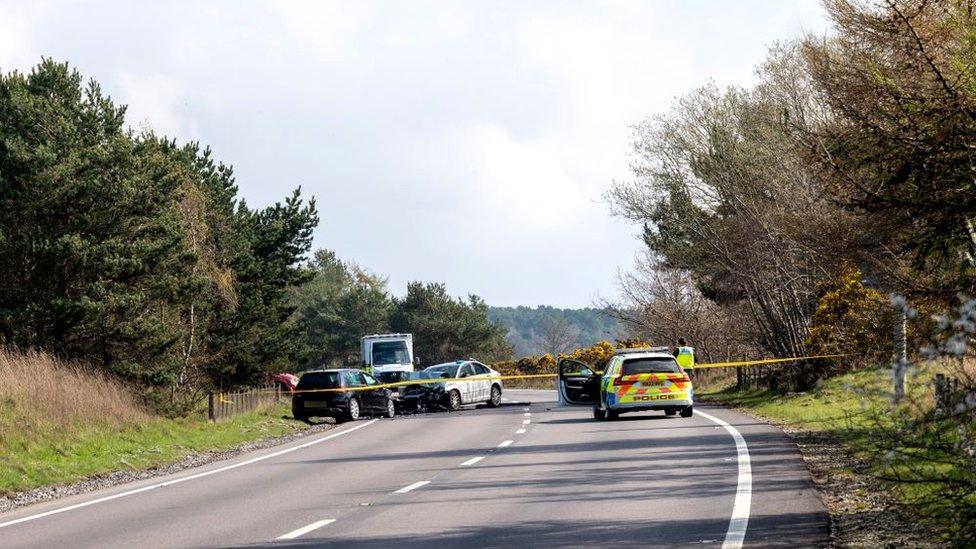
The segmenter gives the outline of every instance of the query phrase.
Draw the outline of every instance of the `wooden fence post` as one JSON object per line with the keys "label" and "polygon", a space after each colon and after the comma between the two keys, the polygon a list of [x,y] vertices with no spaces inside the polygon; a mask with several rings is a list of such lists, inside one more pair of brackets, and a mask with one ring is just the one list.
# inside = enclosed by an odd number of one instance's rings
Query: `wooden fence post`
{"label": "wooden fence post", "polygon": [[208,418],[211,422],[215,420],[215,406],[214,393],[210,392],[208,395]]}

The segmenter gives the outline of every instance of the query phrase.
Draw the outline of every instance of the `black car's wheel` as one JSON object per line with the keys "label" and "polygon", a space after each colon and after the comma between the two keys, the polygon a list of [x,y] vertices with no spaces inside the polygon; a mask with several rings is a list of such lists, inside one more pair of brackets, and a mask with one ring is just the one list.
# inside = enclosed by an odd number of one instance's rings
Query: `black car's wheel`
{"label": "black car's wheel", "polygon": [[461,405],[461,396],[458,390],[452,390],[448,393],[447,402],[447,406],[450,411],[455,411],[459,409]]}
{"label": "black car's wheel", "polygon": [[490,398],[488,402],[488,406],[494,408],[500,406],[501,402],[502,394],[500,387],[496,385],[492,385],[491,389]]}
{"label": "black car's wheel", "polygon": [[669,409],[665,410],[665,415],[668,416],[674,416],[677,412],[677,410],[673,409]]}
{"label": "black car's wheel", "polygon": [[346,419],[353,421],[357,421],[360,417],[360,408],[358,400],[355,398],[349,399],[348,407],[346,415]]}
{"label": "black car's wheel", "polygon": [[293,415],[294,419],[305,422],[309,422],[309,416],[305,414],[293,412]]}
{"label": "black car's wheel", "polygon": [[593,409],[593,415],[594,419],[599,420],[604,420],[606,419],[606,415],[605,411],[600,408],[595,406]]}
{"label": "black car's wheel", "polygon": [[392,418],[396,416],[395,404],[392,399],[387,399],[387,403],[386,410],[384,415],[388,418]]}
{"label": "black car's wheel", "polygon": [[680,415],[681,417],[685,418],[692,417],[693,413],[693,406],[689,405],[681,410]]}
{"label": "black car's wheel", "polygon": [[619,418],[619,412],[616,411],[609,408],[607,408],[606,413],[606,419],[611,421],[615,420]]}

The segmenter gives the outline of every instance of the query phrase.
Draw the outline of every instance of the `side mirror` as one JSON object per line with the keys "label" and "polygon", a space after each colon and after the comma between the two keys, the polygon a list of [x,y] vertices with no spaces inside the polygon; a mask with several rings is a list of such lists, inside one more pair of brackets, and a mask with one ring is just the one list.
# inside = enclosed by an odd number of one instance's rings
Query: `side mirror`
{"label": "side mirror", "polygon": [[415,356],[413,359],[413,364],[417,366],[421,365],[420,364],[420,360],[419,357]]}
{"label": "side mirror", "polygon": [[580,369],[580,374],[581,376],[590,377],[594,375],[594,372],[588,368],[584,367]]}

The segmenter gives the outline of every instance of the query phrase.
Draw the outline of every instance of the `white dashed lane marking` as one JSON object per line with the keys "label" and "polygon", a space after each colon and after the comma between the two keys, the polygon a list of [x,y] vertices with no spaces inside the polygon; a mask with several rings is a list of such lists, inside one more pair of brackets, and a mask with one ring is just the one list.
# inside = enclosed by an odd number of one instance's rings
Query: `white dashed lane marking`
{"label": "white dashed lane marking", "polygon": [[400,494],[407,493],[416,489],[424,486],[430,483],[430,481],[419,481],[398,490],[393,493]]}
{"label": "white dashed lane marking", "polygon": [[515,441],[511,440],[506,440],[499,444],[498,448],[503,448],[508,446],[512,444]]}
{"label": "white dashed lane marking", "polygon": [[480,457],[475,457],[468,460],[460,464],[462,466],[471,466],[484,459],[484,456],[478,456]]}
{"label": "white dashed lane marking", "polygon": [[287,540],[294,539],[305,534],[327,525],[335,522],[335,519],[324,519],[326,520],[321,520],[308,525],[278,537],[279,540]]}
{"label": "white dashed lane marking", "polygon": [[524,434],[526,431],[527,430],[523,428],[516,430],[516,434]]}

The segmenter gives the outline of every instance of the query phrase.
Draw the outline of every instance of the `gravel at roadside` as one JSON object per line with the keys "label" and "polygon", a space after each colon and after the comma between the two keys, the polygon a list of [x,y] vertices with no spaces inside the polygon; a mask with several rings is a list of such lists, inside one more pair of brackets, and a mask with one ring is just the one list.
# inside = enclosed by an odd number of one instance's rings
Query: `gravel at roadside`
{"label": "gravel at roadside", "polygon": [[898,501],[878,479],[872,476],[866,463],[833,437],[822,433],[782,426],[783,430],[796,442],[811,473],[814,482],[831,517],[833,539],[835,547],[856,547],[915,548],[942,547],[939,537],[917,520],[908,507]]}
{"label": "gravel at roadside", "polygon": [[319,433],[333,429],[337,425],[330,423],[318,423],[293,433],[254,440],[226,450],[220,451],[192,453],[178,461],[167,465],[138,470],[127,470],[98,475],[74,483],[37,488],[0,497],[0,514],[25,506],[97,490],[139,480],[167,475],[215,462],[233,458],[245,453],[295,441],[309,435]]}

